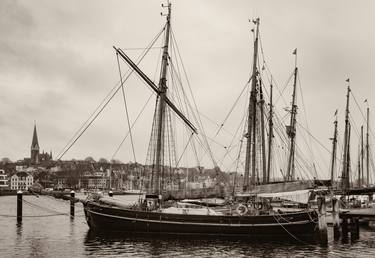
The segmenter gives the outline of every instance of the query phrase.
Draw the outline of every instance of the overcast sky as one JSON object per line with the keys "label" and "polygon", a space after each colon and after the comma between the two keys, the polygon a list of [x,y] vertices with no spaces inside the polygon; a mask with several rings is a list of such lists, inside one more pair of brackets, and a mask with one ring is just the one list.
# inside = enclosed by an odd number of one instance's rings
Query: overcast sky
{"label": "overcast sky", "polygon": [[[208,1],[173,1],[172,12],[172,25],[196,99],[198,106],[202,113],[218,123],[222,122],[249,77],[252,60],[252,25],[247,20],[260,16],[262,45],[267,63],[280,87],[285,84],[294,66],[293,49],[298,48],[298,65],[309,129],[327,148],[331,148],[330,138],[333,130],[333,114],[338,108],[341,127],[343,122],[346,88],[345,78],[350,77],[352,90],[359,104],[365,109],[364,99],[368,99],[369,107],[374,111],[375,95],[374,85],[375,47],[375,1],[302,1],[298,0],[284,1],[226,1],[214,0]],[[25,1],[1,0],[0,8],[0,157],[9,157],[12,161],[29,156],[34,120],[37,124],[40,147],[55,154],[59,152],[117,81],[119,77],[113,45],[123,48],[144,48],[165,23],[165,18],[160,16],[162,0],[107,1],[45,0]],[[123,115],[123,106],[114,101],[64,158],[84,158],[88,156],[110,158],[126,131],[127,125]],[[144,161],[149,137],[149,124],[145,121],[135,134],[137,156],[140,162]],[[129,108],[133,105],[135,110],[130,116],[133,120],[142,105],[151,91],[140,85],[129,91]],[[116,158],[126,162],[133,159],[128,142]],[[207,133],[213,137],[217,129],[206,121]],[[353,110],[352,114],[359,126],[363,121],[358,111]],[[329,153],[322,152],[323,159],[329,160]],[[129,50],[129,55],[135,57],[139,52]],[[150,65],[155,67],[156,61],[151,59]],[[153,78],[153,69],[146,72]],[[141,94],[139,100],[135,93]]]}

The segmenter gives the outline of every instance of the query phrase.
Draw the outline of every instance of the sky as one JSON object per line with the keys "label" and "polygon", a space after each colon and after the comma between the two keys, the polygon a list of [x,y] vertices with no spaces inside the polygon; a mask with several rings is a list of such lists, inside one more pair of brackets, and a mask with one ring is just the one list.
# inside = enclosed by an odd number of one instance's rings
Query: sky
{"label": "sky", "polygon": [[[306,1],[295,0],[271,1],[176,0],[172,2],[172,28],[178,44],[200,112],[220,125],[248,79],[251,71],[253,48],[250,19],[260,17],[261,41],[265,59],[276,82],[282,87],[288,79],[294,67],[293,49],[298,48],[298,63],[303,99],[304,120],[312,133],[325,147],[330,149],[333,130],[334,111],[338,108],[339,130],[342,137],[343,132],[346,86],[345,80],[349,77],[353,94],[361,108],[366,109],[365,98],[370,109],[374,111],[375,95],[373,74],[375,65],[375,31],[372,27],[375,22],[375,1],[324,0]],[[107,1],[45,0],[1,0],[0,7],[0,157],[8,157],[13,161],[29,156],[33,127],[36,122],[41,149],[57,155],[82,124],[119,79],[116,56],[112,46],[122,47],[134,59],[140,52],[130,48],[144,48],[165,24],[165,17],[160,16],[162,0],[111,0]],[[110,159],[127,129],[121,96],[115,98],[87,131],[65,155],[63,159],[93,157]],[[131,87],[126,88],[130,115],[133,120],[151,92],[135,77],[130,80]],[[135,130],[134,137],[138,162],[144,161],[149,137],[150,120],[145,116]],[[154,51],[150,59],[145,60],[143,67],[150,78],[154,76],[158,52]],[[116,158],[126,162],[133,160],[128,140]],[[355,102],[351,100],[353,118],[359,126],[364,122]],[[331,155],[327,151],[316,151],[317,162],[328,163]],[[212,123],[203,119],[207,134],[213,138],[218,128]],[[223,126],[230,131],[235,128],[234,123]],[[212,143],[213,153],[220,152],[219,147]],[[239,110],[233,116],[233,121],[241,117]],[[328,174],[322,165],[320,175]],[[153,112],[152,106],[145,109],[148,114]],[[370,121],[373,127],[375,120],[371,114]],[[227,146],[228,139],[224,138],[222,144]],[[300,111],[303,105],[299,102]]]}

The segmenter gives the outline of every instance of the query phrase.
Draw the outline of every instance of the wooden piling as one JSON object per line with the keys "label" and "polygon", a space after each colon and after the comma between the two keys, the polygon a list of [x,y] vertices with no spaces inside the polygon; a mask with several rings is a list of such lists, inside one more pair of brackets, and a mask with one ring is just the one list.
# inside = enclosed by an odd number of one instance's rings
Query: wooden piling
{"label": "wooden piling", "polygon": [[72,190],[70,193],[70,214],[71,218],[74,218],[75,212],[75,192]]}
{"label": "wooden piling", "polygon": [[17,194],[17,222],[22,222],[22,207],[23,203],[22,198],[23,194],[22,191],[18,191]]}
{"label": "wooden piling", "polygon": [[337,198],[333,197],[332,200],[332,213],[333,223],[334,235],[334,239],[337,240],[340,238],[340,226],[339,209],[339,202]]}
{"label": "wooden piling", "polygon": [[113,197],[113,192],[111,191],[108,192],[109,197]]}
{"label": "wooden piling", "polygon": [[352,217],[350,220],[350,226],[351,240],[353,241],[359,239],[359,218],[357,217]]}
{"label": "wooden piling", "polygon": [[319,229],[319,239],[322,245],[323,244],[327,244],[328,242],[327,228],[326,215],[326,206],[325,197],[323,196],[319,196],[317,199],[318,206],[318,210],[319,222],[318,221]]}
{"label": "wooden piling", "polygon": [[349,233],[348,225],[348,221],[346,217],[343,217],[342,220],[342,236],[343,240],[349,239],[348,238],[348,231]]}

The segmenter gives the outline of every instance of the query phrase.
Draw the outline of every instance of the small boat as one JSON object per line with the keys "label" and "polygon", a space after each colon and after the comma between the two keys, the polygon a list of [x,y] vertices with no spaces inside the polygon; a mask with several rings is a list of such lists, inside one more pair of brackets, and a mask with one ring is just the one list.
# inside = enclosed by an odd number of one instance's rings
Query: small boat
{"label": "small boat", "polygon": [[113,191],[113,194],[116,195],[143,195],[145,192],[141,190],[137,189],[128,189],[130,190],[117,191]]}

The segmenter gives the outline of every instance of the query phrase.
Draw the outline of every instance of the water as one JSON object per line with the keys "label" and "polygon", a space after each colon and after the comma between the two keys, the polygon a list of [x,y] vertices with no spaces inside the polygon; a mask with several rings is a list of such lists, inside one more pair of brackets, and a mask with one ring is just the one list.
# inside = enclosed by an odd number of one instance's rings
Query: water
{"label": "water", "polygon": [[[247,240],[225,239],[211,239],[176,237],[161,238],[157,237],[136,237],[113,235],[102,235],[90,231],[85,221],[81,204],[76,203],[76,216],[72,220],[67,214],[69,210],[69,202],[44,196],[38,198],[34,196],[23,196],[28,203],[24,203],[23,210],[25,216],[21,225],[17,225],[16,218],[16,196],[0,197],[0,257],[130,257],[250,257],[314,257],[318,256],[329,257],[375,257],[375,228],[361,228],[360,240],[353,243],[334,242],[332,238],[332,228],[329,228],[329,246],[325,247],[314,244],[301,244],[296,241],[280,242],[256,242]],[[115,198],[125,199],[130,202],[135,200],[137,196],[119,196]],[[49,216],[56,213],[65,213],[65,215]]]}

